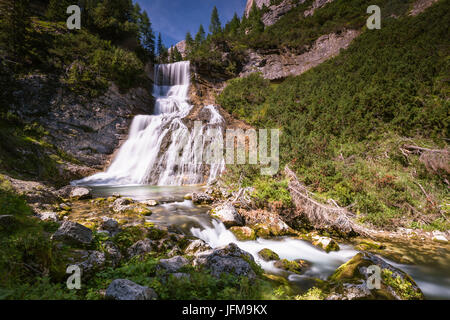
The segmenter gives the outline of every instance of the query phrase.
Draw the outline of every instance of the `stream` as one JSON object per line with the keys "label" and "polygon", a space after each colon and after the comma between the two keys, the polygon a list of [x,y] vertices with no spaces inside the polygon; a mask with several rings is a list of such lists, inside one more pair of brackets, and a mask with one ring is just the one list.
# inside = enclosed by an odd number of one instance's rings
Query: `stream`
{"label": "stream", "polygon": [[[314,278],[319,278],[324,280],[332,274],[336,268],[347,261],[358,252],[350,243],[339,243],[341,250],[328,253],[315,247],[307,241],[284,237],[269,240],[260,238],[253,241],[238,241],[232,232],[226,229],[220,221],[214,219],[208,213],[211,207],[199,205],[195,205],[189,200],[184,200],[184,195],[204,189],[200,186],[140,186],[93,186],[93,197],[100,198],[119,193],[122,197],[128,197],[138,201],[157,200],[160,204],[152,209],[153,213],[147,220],[156,224],[175,227],[184,233],[202,239],[214,248],[234,242],[242,249],[250,253],[266,272],[284,276],[291,282],[292,286],[303,292],[314,285]],[[407,242],[382,242],[387,245],[381,256],[385,261],[406,272],[413,278],[428,299],[450,299],[450,249],[445,245],[439,245],[428,247],[419,242],[415,243]],[[280,258],[289,260],[302,259],[311,263],[311,267],[302,275],[289,274],[273,266],[273,262],[267,262],[258,257],[257,252],[264,248],[269,248],[278,254]],[[404,263],[405,259],[410,263]]]}

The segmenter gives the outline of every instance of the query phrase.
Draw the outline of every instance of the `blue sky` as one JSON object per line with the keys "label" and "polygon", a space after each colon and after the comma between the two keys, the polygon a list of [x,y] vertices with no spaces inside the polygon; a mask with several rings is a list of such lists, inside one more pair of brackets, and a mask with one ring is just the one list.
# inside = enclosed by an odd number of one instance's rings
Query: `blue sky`
{"label": "blue sky", "polygon": [[211,13],[214,6],[217,6],[222,24],[230,20],[233,16],[235,11],[241,17],[245,8],[247,0],[134,0],[134,2],[138,2],[142,9],[147,11],[151,21],[153,29],[156,35],[161,32],[164,44],[168,47],[184,39],[189,30],[194,37],[200,24],[204,26],[206,31],[208,31]]}

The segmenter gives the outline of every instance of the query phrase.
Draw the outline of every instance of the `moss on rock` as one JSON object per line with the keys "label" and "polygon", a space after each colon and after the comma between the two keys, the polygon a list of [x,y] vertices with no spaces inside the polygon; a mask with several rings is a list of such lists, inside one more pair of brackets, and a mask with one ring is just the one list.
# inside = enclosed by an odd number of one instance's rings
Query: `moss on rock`
{"label": "moss on rock", "polygon": [[258,252],[258,254],[263,260],[268,261],[278,260],[280,259],[278,255],[278,254],[271,250],[267,248],[264,248]]}

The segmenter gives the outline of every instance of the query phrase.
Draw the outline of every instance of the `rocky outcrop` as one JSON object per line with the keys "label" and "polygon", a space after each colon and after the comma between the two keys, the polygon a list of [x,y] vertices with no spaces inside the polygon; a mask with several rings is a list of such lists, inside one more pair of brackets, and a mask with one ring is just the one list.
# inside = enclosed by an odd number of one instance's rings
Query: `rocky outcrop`
{"label": "rocky outcrop", "polygon": [[106,298],[114,300],[156,300],[158,297],[156,293],[153,289],[143,286],[141,286],[129,280],[125,279],[116,279],[109,285],[106,291]]}
{"label": "rocky outcrop", "polygon": [[244,77],[255,72],[260,72],[264,78],[270,80],[281,79],[290,76],[297,76],[333,57],[339,54],[341,49],[345,49],[349,46],[353,39],[359,35],[361,31],[353,30],[348,30],[340,34],[330,34],[322,36],[316,40],[310,49],[307,49],[305,53],[298,55],[291,52],[285,52],[269,54],[261,54],[251,50],[247,51],[248,55],[248,61],[239,76]]}
{"label": "rocky outcrop", "polygon": [[335,0],[315,0],[309,9],[305,10],[304,15],[305,17],[312,16],[314,13],[314,11],[324,6],[329,3],[333,2]]}
{"label": "rocky outcrop", "polygon": [[247,2],[244,14],[248,17],[249,14],[252,8],[254,3],[256,3],[256,6],[261,9],[264,6],[262,5],[269,6],[271,1],[272,0],[247,0]]}
{"label": "rocky outcrop", "polygon": [[265,26],[270,26],[276,23],[282,17],[292,9],[299,5],[303,3],[307,0],[285,0],[280,3],[281,4],[269,6],[268,9],[269,11],[263,14],[262,18],[262,22],[263,22]]}
{"label": "rocky outcrop", "polygon": [[[420,289],[411,277],[401,270],[389,264],[380,258],[367,252],[363,252],[356,255],[346,263],[339,267],[329,279],[332,288],[327,300],[346,300],[369,299],[415,300],[424,299],[423,294]],[[379,276],[380,278],[379,286],[371,279],[377,267],[380,272]]]}
{"label": "rocky outcrop", "polygon": [[421,13],[438,1],[439,0],[418,0],[414,3],[413,7],[408,15],[415,16]]}
{"label": "rocky outcrop", "polygon": [[139,113],[148,114],[152,112],[153,100],[149,88],[135,88],[126,93],[121,93],[114,84],[101,96],[93,98],[73,93],[62,85],[58,80],[46,75],[30,75],[20,80],[20,89],[13,93],[18,102],[14,111],[23,119],[28,122],[36,122],[42,125],[48,133],[45,138],[46,142],[55,146],[66,153],[74,161],[67,161],[65,168],[68,181],[76,178],[80,178],[92,173],[97,169],[101,170],[105,167],[116,149],[126,137],[130,122],[133,115]]}

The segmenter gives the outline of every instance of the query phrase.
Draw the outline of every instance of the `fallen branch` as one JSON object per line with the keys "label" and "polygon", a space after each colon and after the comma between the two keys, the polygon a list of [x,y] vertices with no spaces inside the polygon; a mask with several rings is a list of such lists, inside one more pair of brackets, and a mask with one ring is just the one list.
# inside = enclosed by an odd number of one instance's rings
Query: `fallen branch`
{"label": "fallen branch", "polygon": [[354,233],[366,236],[370,236],[368,230],[363,227],[358,225],[348,217],[354,215],[345,208],[339,206],[334,200],[330,199],[330,202],[334,204],[334,206],[320,203],[309,196],[307,189],[298,180],[294,172],[292,172],[286,165],[285,173],[289,180],[288,188],[289,190],[298,214],[308,221],[315,229],[334,229],[345,234],[349,234]]}

